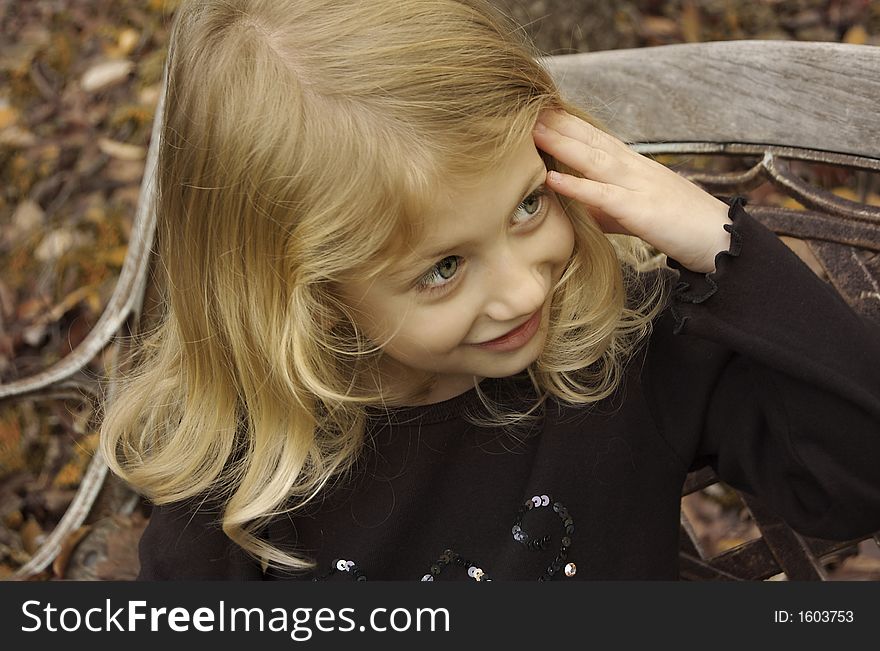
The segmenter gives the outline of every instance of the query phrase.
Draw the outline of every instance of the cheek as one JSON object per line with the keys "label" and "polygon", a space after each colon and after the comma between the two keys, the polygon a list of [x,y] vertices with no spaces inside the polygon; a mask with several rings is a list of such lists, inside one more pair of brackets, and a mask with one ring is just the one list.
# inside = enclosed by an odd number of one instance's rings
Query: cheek
{"label": "cheek", "polygon": [[397,335],[391,343],[397,349],[410,351],[418,355],[441,355],[449,352],[461,344],[468,331],[468,322],[463,312],[450,304],[437,309],[415,308],[404,321]]}
{"label": "cheek", "polygon": [[357,294],[357,300],[351,303],[359,328],[373,343],[382,346],[387,353],[401,361],[421,359],[445,354],[460,345],[468,333],[470,324],[467,317],[467,308],[458,301],[445,302],[439,305],[427,306],[418,302],[368,291]]}
{"label": "cheek", "polygon": [[556,266],[564,266],[570,260],[574,247],[574,230],[569,218],[563,211],[557,200],[554,197],[554,204],[548,217],[549,222],[547,232],[548,252]]}
{"label": "cheek", "polygon": [[400,316],[407,313],[407,305],[355,286],[355,289],[350,289],[344,298],[359,330],[372,344],[384,347],[395,334],[396,329],[402,324]]}

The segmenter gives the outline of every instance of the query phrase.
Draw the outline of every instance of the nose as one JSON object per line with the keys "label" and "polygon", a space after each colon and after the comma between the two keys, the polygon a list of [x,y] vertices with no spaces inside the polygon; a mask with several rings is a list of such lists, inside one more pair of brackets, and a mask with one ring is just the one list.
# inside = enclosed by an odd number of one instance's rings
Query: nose
{"label": "nose", "polygon": [[517,256],[514,251],[510,251],[494,264],[487,278],[487,298],[484,310],[487,316],[494,321],[503,322],[510,322],[511,326],[518,325],[518,321],[531,315],[543,305],[548,291],[540,265]]}

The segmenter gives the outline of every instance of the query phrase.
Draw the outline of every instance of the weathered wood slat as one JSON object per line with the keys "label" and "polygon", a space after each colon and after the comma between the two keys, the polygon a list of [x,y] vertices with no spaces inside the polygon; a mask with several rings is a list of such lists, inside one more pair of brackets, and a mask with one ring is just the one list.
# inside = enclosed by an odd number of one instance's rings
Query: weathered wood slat
{"label": "weathered wood slat", "polygon": [[567,98],[592,111],[616,133],[629,142],[695,142],[753,143],[810,148],[880,158],[880,47],[829,43],[743,40],[737,41],[671,45],[647,50],[643,48],[563,55],[543,59]]}

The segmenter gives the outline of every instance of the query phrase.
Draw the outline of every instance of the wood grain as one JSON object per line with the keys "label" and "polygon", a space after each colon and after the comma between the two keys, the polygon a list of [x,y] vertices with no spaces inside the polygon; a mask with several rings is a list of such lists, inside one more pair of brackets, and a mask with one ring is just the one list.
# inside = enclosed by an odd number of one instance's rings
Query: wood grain
{"label": "wood grain", "polygon": [[592,112],[614,132],[628,142],[689,142],[754,143],[799,147],[880,158],[880,48],[835,43],[744,40],[675,45],[556,56],[542,59],[566,98]]}

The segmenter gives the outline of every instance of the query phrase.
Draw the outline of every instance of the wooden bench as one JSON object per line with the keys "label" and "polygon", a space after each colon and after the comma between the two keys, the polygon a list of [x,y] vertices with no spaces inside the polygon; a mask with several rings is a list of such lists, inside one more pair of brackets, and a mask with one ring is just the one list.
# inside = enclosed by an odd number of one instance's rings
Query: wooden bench
{"label": "wooden bench", "polygon": [[[720,196],[741,193],[752,196],[768,186],[802,205],[804,209],[750,202],[750,213],[781,236],[859,312],[880,319],[880,209],[865,202],[880,170],[880,48],[822,43],[733,41],[554,56],[543,59],[567,97],[599,116],[611,129],[643,153],[657,156],[684,174]],[[158,299],[151,279],[151,248],[155,226],[152,202],[158,121],[154,128],[128,253],[113,295],[96,326],[74,352],[41,373],[0,386],[0,401],[85,396],[95,400],[113,397],[114,385],[99,386],[85,369],[96,355],[108,353],[112,364],[150,322]],[[823,559],[861,541],[830,542],[799,536],[752,496],[741,495],[760,529],[761,537],[714,557],[708,557],[686,517],[682,516],[681,575],[684,580],[762,580],[782,574],[789,579],[826,579]],[[31,560],[13,578],[33,577],[51,564],[72,532],[94,515],[97,497],[112,492],[114,508],[131,511],[138,499],[109,474],[102,458],[93,458],[71,507]],[[843,198],[806,181],[797,173],[805,164],[852,171],[858,183],[853,198]],[[688,475],[684,496],[708,487],[717,481],[707,467]],[[694,169],[680,168],[683,156]]]}

